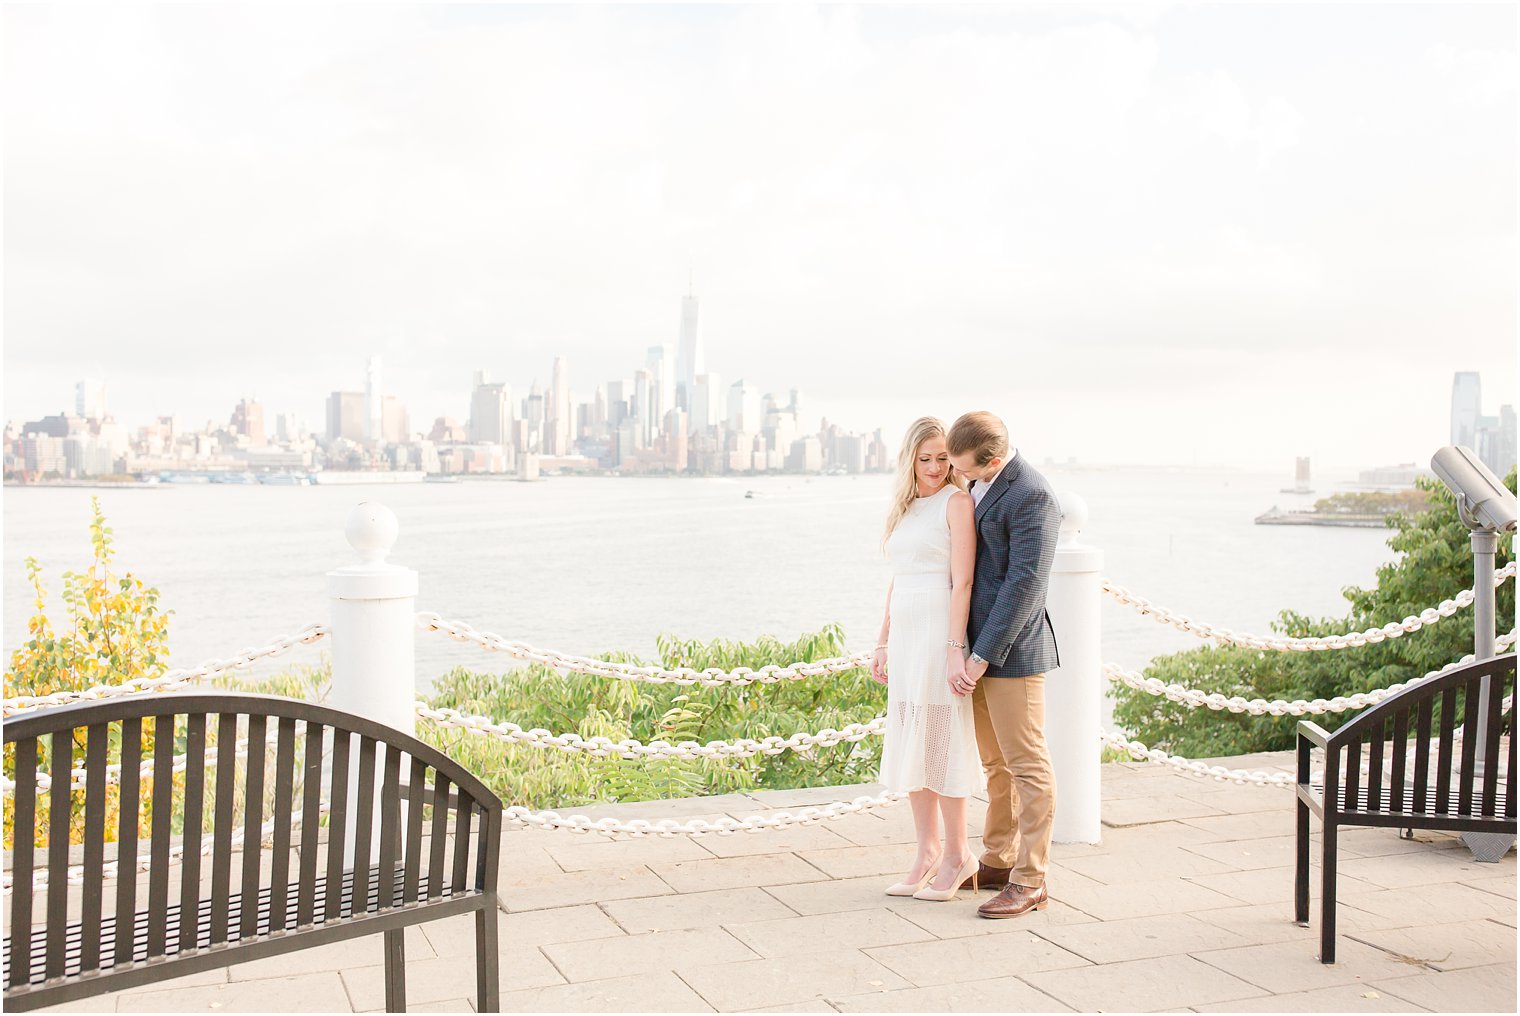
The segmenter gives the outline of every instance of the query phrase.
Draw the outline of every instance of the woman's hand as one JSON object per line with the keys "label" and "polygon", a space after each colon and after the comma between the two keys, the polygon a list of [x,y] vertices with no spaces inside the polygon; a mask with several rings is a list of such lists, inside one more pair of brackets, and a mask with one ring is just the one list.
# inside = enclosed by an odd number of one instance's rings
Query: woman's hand
{"label": "woman's hand", "polygon": [[947,669],[947,682],[953,694],[960,696],[969,695],[968,687],[973,687],[966,674],[966,658],[963,650],[953,646],[948,648]]}
{"label": "woman's hand", "polygon": [[878,648],[874,650],[871,662],[871,677],[878,683],[884,685],[888,684],[887,669],[887,654],[885,648]]}

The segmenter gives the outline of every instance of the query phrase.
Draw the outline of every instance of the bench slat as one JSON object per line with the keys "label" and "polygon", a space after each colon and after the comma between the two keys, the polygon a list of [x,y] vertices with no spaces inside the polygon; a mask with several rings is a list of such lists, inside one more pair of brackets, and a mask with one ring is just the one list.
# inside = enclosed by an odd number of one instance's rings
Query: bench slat
{"label": "bench slat", "polygon": [[181,909],[190,913],[190,920],[180,927],[180,950],[192,948],[198,937],[201,859],[201,848],[204,823],[204,792],[207,715],[203,713],[187,714],[185,789],[182,836],[183,854],[181,860]]}
{"label": "bench slat", "polygon": [[17,952],[11,958],[8,986],[29,983],[30,975],[33,894],[25,889],[33,883],[38,747],[37,738],[22,738],[15,743],[15,788],[13,800],[14,816],[13,882],[14,888],[10,903],[10,933],[8,941],[16,944]]}
{"label": "bench slat", "polygon": [[67,922],[67,876],[70,833],[73,730],[55,732],[51,739],[51,785],[49,799],[49,822],[48,855],[49,875],[47,896],[48,952],[46,964],[48,977],[62,976],[62,934]]}
{"label": "bench slat", "polygon": [[[140,830],[142,739],[142,720],[136,716],[123,719],[121,726],[121,763],[117,860],[118,872],[115,910],[116,914],[133,914],[136,910],[137,872],[137,854]],[[115,956],[115,962],[119,964],[129,961],[128,946],[120,946]]]}
{"label": "bench slat", "polygon": [[1349,809],[1353,807],[1355,802],[1360,798],[1361,740],[1359,736],[1352,739],[1346,748],[1345,777],[1344,793],[1345,797],[1343,807]]}
{"label": "bench slat", "polygon": [[148,947],[150,955],[162,955],[166,947],[166,916],[168,909],[168,887],[171,868],[169,858],[174,795],[173,764],[177,719],[171,715],[154,719],[154,757],[151,826]]}
{"label": "bench slat", "polygon": [[431,835],[431,854],[426,876],[429,898],[437,898],[441,894],[444,871],[449,809],[448,805],[449,785],[448,776],[434,769],[433,798],[433,817]]}
{"label": "bench slat", "polygon": [[353,913],[368,912],[368,882],[372,853],[372,842],[375,784],[375,756],[377,744],[373,738],[360,737],[359,776],[356,788],[357,798],[357,810],[354,828],[354,866],[360,875],[353,899],[363,902],[362,909],[357,902]]}
{"label": "bench slat", "polygon": [[1461,764],[1458,786],[1458,815],[1472,815],[1474,777],[1476,769],[1477,747],[1482,733],[1478,730],[1479,696],[1482,679],[1474,678],[1466,681],[1464,691],[1464,713]]}
{"label": "bench slat", "polygon": [[299,878],[300,892],[296,911],[298,926],[311,925],[314,920],[314,888],[317,876],[317,865],[319,849],[320,801],[322,787],[323,745],[326,728],[321,724],[308,722],[307,729],[305,757],[303,761],[303,789],[302,828],[299,861]]}
{"label": "bench slat", "polygon": [[230,912],[232,845],[237,767],[236,746],[239,720],[235,713],[220,713],[217,724],[217,767],[213,806],[212,904],[210,915],[210,941],[212,945],[228,942]]}
{"label": "bench slat", "polygon": [[[86,926],[98,926],[102,918],[104,887],[105,820],[107,779],[106,769],[109,744],[109,728],[105,723],[90,724],[86,729],[85,798],[85,816],[81,903],[81,921]],[[87,939],[81,959],[82,969],[96,970],[100,964],[100,944],[98,939]]]}
{"label": "bench slat", "polygon": [[[338,882],[343,877],[346,848],[349,759],[352,735],[346,730],[334,728],[333,737],[330,796],[331,805],[329,822],[326,879],[329,884]],[[340,916],[340,899],[338,894],[332,894],[324,900],[323,918],[330,921]]]}
{"label": "bench slat", "polygon": [[[260,843],[263,818],[264,789],[267,746],[267,718],[262,715],[250,715],[247,731],[248,740],[244,803],[244,846],[240,897],[251,898],[258,892],[260,885],[260,861],[261,849],[253,846]],[[255,928],[249,915],[243,914],[238,925],[240,935],[245,938],[254,934]]]}
{"label": "bench slat", "polygon": [[1435,810],[1437,814],[1450,814],[1450,798],[1451,776],[1454,769],[1455,736],[1454,731],[1456,719],[1457,690],[1454,686],[1443,689],[1440,727],[1440,765],[1437,772],[1436,803]]}
{"label": "bench slat", "polygon": [[411,760],[408,789],[406,824],[405,873],[402,902],[408,904],[417,902],[421,864],[424,799],[426,787],[427,766],[422,759],[413,756]]}
{"label": "bench slat", "polygon": [[1481,794],[1480,813],[1485,816],[1496,816],[1498,780],[1502,757],[1500,740],[1502,725],[1502,703],[1506,690],[1506,684],[1503,673],[1491,677],[1484,728],[1485,737],[1484,752],[1485,762]]}
{"label": "bench slat", "polygon": [[469,840],[471,833],[471,822],[474,804],[461,786],[457,795],[454,851],[451,878],[451,891],[455,893],[463,892],[467,882],[469,849]]}
{"label": "bench slat", "polygon": [[[400,765],[400,752],[390,745],[385,745],[384,752],[379,857],[381,871],[392,870],[395,866],[400,833],[398,817],[400,808],[399,773]],[[393,883],[382,879],[379,896],[379,907],[383,910],[392,907],[395,903]]]}
{"label": "bench slat", "polygon": [[1417,740],[1414,777],[1413,811],[1424,813],[1428,806],[1428,788],[1431,746],[1431,735],[1433,712],[1433,699],[1427,696],[1421,698],[1417,708],[1416,730],[1415,735]]}
{"label": "bench slat", "polygon": [[1391,770],[1389,783],[1388,806],[1393,809],[1401,809],[1406,807],[1405,795],[1407,752],[1404,747],[1407,741],[1409,724],[1409,710],[1399,709],[1394,712],[1392,724],[1392,747]]}
{"label": "bench slat", "polygon": [[270,884],[274,891],[274,908],[271,913],[271,930],[282,930],[286,928],[286,889],[289,883],[290,848],[292,833],[293,783],[296,719],[283,716],[277,724],[273,830]]}

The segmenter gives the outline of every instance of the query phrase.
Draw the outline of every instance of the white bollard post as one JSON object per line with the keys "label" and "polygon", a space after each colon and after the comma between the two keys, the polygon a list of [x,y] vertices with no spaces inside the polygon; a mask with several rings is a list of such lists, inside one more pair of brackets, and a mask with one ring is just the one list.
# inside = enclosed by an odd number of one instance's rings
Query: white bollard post
{"label": "white bollard post", "polygon": [[1101,838],[1101,745],[1099,737],[1103,688],[1101,645],[1101,586],[1102,550],[1079,542],[1080,530],[1087,524],[1087,502],[1072,492],[1058,494],[1063,517],[1046,606],[1057,637],[1061,666],[1046,677],[1046,735],[1057,783],[1053,841],[1064,843],[1098,843]]}
{"label": "white bollard post", "polygon": [[[350,512],[344,533],[361,558],[360,563],[327,573],[331,600],[332,682],[329,701],[333,707],[414,735],[415,731],[415,640],[418,573],[384,561],[400,530],[395,514],[383,504],[362,501]],[[345,867],[352,867],[355,856],[355,828],[350,822],[345,835]],[[356,800],[360,773],[351,767],[348,783],[349,801]],[[370,858],[378,857],[379,823],[371,833]],[[379,794],[379,757],[374,792]],[[358,751],[356,738],[350,751]]]}
{"label": "white bollard post", "polygon": [[328,586],[332,604],[331,629],[333,674],[330,698],[332,706],[413,734],[415,730],[415,641],[418,574],[410,569],[385,562],[398,534],[398,521],[390,508],[375,502],[360,502],[349,515],[344,535],[360,556],[361,562],[328,573]]}

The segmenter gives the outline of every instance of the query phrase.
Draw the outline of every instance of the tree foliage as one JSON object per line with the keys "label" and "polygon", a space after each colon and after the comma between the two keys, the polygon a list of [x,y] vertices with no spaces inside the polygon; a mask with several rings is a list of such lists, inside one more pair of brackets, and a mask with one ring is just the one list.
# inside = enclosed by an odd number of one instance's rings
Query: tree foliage
{"label": "tree foliage", "polygon": [[[1271,700],[1331,698],[1405,682],[1448,665],[1473,651],[1473,620],[1470,608],[1413,633],[1358,648],[1309,652],[1281,652],[1209,646],[1156,658],[1145,670],[1146,676],[1204,691]],[[1389,545],[1401,556],[1380,568],[1373,588],[1346,587],[1343,591],[1350,609],[1343,616],[1318,618],[1285,609],[1271,626],[1274,631],[1293,637],[1323,636],[1370,629],[1417,614],[1473,583],[1473,568],[1469,535],[1457,517],[1454,497],[1436,480],[1416,481],[1428,500],[1425,508],[1391,515]],[[1252,716],[1185,706],[1125,686],[1113,685],[1115,721],[1146,744],[1190,757],[1216,757],[1290,748],[1294,744],[1295,717]],[[1508,630],[1515,617],[1515,580],[1498,588],[1497,611],[1500,633]],[[1506,565],[1513,555],[1513,538],[1501,538],[1495,567]],[[1332,714],[1321,722],[1337,727],[1350,714]],[[1517,481],[1513,469],[1505,481],[1513,492]]]}
{"label": "tree foliage", "polygon": [[[112,529],[107,525],[98,498],[91,498],[91,562],[84,572],[65,571],[62,577],[63,622],[57,629],[48,617],[47,594],[36,559],[26,558],[28,578],[34,593],[34,611],[28,622],[28,640],[11,654],[4,676],[4,697],[50,694],[161,676],[167,664],[170,612],[159,607],[159,591],[129,572],[119,576],[113,569]],[[71,831],[76,840],[82,832],[84,790],[72,792]],[[113,785],[107,793],[107,837],[115,836],[118,789]],[[45,843],[48,797],[38,796],[37,845]],[[73,748],[75,769],[84,764],[85,742],[82,733],[76,732]],[[50,769],[52,745],[47,738],[39,743],[39,767]],[[12,799],[5,800],[5,843],[11,845]],[[14,776],[14,745],[6,745],[4,767],[7,777]],[[144,756],[153,750],[152,721],[144,726]],[[152,789],[143,787],[143,817],[151,813]],[[119,725],[111,726],[112,752],[119,755]]]}

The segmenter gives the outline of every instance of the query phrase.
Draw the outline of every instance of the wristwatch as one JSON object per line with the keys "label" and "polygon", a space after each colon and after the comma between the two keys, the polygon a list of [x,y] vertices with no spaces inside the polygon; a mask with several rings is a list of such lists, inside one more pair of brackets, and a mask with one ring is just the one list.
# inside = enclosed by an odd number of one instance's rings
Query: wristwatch
{"label": "wristwatch", "polygon": [[973,651],[968,658],[968,662],[985,664],[989,662]]}

